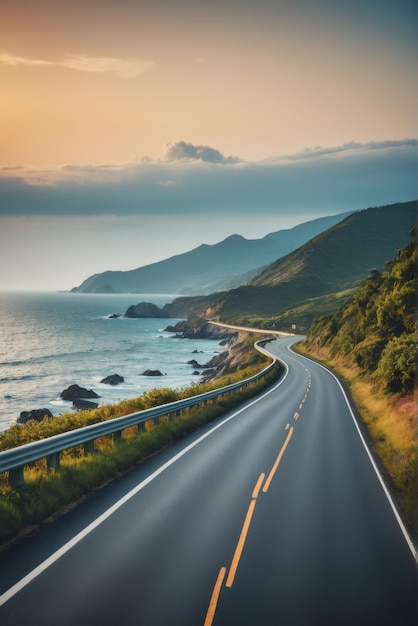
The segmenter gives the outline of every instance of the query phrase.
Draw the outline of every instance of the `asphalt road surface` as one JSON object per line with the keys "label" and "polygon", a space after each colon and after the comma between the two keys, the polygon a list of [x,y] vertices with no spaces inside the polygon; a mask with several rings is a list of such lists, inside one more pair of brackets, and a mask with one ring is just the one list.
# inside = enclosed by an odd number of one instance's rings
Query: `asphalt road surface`
{"label": "asphalt road surface", "polygon": [[0,625],[5,626],[170,626],[364,626],[415,626],[417,622],[417,567],[415,550],[396,514],[367,451],[340,384],[324,368],[287,350],[294,337],[268,343],[267,348],[288,364],[279,384],[151,459],[91,497],[53,523],[47,523],[0,555]]}

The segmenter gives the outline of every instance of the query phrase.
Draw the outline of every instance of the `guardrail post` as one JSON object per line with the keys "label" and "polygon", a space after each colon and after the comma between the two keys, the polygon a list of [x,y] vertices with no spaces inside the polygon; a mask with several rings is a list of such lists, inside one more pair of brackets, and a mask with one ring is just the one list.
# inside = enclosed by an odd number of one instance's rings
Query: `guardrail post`
{"label": "guardrail post", "polygon": [[58,470],[60,465],[60,454],[59,452],[51,454],[47,458],[47,469],[49,473],[52,470]]}
{"label": "guardrail post", "polygon": [[24,466],[20,466],[9,470],[9,482],[10,486],[16,489],[24,485]]}
{"label": "guardrail post", "polygon": [[92,440],[84,443],[84,454],[87,455],[92,454],[94,451],[94,440]]}
{"label": "guardrail post", "polygon": [[122,438],[122,432],[121,430],[113,432],[113,436],[114,444],[116,444],[120,442]]}
{"label": "guardrail post", "polygon": [[145,422],[139,422],[137,425],[137,430],[139,434],[145,430]]}

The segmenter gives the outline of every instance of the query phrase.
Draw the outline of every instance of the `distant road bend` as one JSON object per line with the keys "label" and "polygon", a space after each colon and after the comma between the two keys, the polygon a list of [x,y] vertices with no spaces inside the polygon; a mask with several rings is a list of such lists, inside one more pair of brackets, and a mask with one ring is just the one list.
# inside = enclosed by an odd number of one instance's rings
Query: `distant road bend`
{"label": "distant road bend", "polygon": [[48,523],[0,555],[0,625],[5,626],[37,625],[164,626],[174,624],[184,626],[412,626],[417,624],[417,554],[366,447],[344,393],[336,378],[323,367],[289,350],[298,337],[287,336],[267,344],[268,350],[286,364],[282,379],[264,393],[145,462],[52,523]]}

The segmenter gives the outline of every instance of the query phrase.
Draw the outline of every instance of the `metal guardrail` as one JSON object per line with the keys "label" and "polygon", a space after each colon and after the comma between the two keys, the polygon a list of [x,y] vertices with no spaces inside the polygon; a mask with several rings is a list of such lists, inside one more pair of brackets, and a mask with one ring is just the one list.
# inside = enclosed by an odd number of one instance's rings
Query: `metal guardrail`
{"label": "metal guardrail", "polygon": [[24,483],[24,466],[43,458],[47,459],[48,468],[57,468],[59,464],[59,455],[63,451],[83,444],[86,453],[94,451],[94,441],[107,435],[113,435],[115,440],[120,439],[122,431],[133,426],[137,426],[139,430],[144,430],[146,421],[153,420],[157,424],[161,416],[167,416],[170,420],[180,415],[182,410],[216,399],[223,394],[227,394],[244,387],[267,375],[277,363],[276,359],[261,346],[271,340],[264,340],[254,343],[257,350],[273,359],[272,363],[255,375],[247,379],[189,398],[147,409],[121,417],[80,428],[21,446],[0,452],[0,473],[9,472],[9,483],[16,487]]}

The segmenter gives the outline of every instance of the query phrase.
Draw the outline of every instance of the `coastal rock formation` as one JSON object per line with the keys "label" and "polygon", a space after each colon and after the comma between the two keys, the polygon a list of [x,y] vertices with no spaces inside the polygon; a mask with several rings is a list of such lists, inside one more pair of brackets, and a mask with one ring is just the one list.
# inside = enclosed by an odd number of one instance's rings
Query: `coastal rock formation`
{"label": "coastal rock formation", "polygon": [[106,384],[114,386],[124,382],[124,378],[121,376],[117,374],[113,374],[106,377],[100,381],[100,383]]}
{"label": "coastal rock formation", "polygon": [[61,392],[60,396],[63,400],[72,401],[79,398],[98,398],[100,397],[97,393],[90,389],[83,388],[76,384],[72,384],[66,389]]}
{"label": "coastal rock formation", "polygon": [[175,324],[174,326],[170,325],[163,329],[167,332],[171,332],[176,333],[175,338],[211,339],[228,340],[237,336],[237,332],[223,327],[213,325],[201,318],[195,318],[190,320],[183,320]]}
{"label": "coastal rock formation", "polygon": [[197,368],[203,368],[204,366],[200,364],[194,359],[187,361],[187,364],[192,365]]}
{"label": "coastal rock formation", "polygon": [[217,372],[215,368],[213,367],[214,368],[209,368],[202,371],[201,374],[204,378],[204,380],[211,380],[216,376]]}
{"label": "coastal rock formation", "polygon": [[99,406],[98,403],[96,403],[86,400],[78,398],[77,398],[73,400],[73,406],[79,410],[87,410],[96,408]]}
{"label": "coastal rock formation", "polygon": [[125,313],[125,317],[132,318],[164,318],[168,316],[156,305],[152,303],[146,302],[142,302],[138,304],[130,306]]}
{"label": "coastal rock formation", "polygon": [[49,419],[53,417],[53,416],[50,410],[45,408],[40,409],[36,409],[29,411],[22,411],[17,421],[18,424],[26,424],[28,421],[33,420],[40,422],[46,417]]}
{"label": "coastal rock formation", "polygon": [[156,370],[146,369],[143,373],[142,375],[145,376],[163,376],[163,374],[160,370]]}

